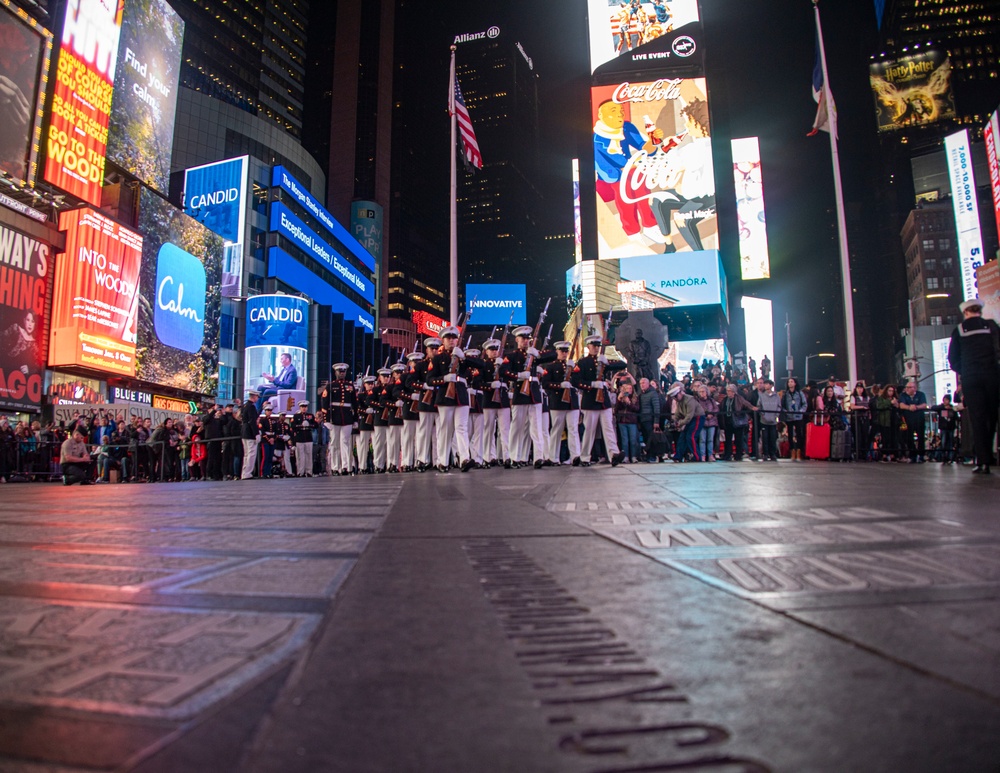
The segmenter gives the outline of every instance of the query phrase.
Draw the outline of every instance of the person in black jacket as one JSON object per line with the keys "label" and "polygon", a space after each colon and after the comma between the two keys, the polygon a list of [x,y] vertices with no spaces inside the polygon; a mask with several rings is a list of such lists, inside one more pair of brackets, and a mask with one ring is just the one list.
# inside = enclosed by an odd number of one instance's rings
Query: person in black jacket
{"label": "person in black jacket", "polygon": [[973,473],[990,474],[993,442],[997,432],[998,410],[1000,406],[1000,328],[995,321],[982,317],[983,301],[977,297],[959,304],[964,318],[953,333],[950,342],[948,357],[951,369],[960,375],[965,408],[970,414],[976,463]]}
{"label": "person in black jacket", "polygon": [[402,413],[403,425],[401,429],[400,451],[401,461],[400,472],[409,472],[415,469],[417,431],[420,415],[418,406],[422,395],[423,378],[417,374],[418,366],[424,358],[424,354],[420,352],[411,352],[406,358],[408,363],[406,372],[402,375]]}
{"label": "person in black jacket", "polygon": [[206,441],[207,461],[207,468],[203,476],[214,481],[222,480],[222,445],[226,430],[226,419],[221,406],[215,405],[212,410],[205,413],[201,418],[203,429],[202,438]]}
{"label": "person in black jacket", "polygon": [[604,441],[612,466],[617,466],[622,461],[623,455],[619,450],[613,418],[612,404],[606,380],[613,371],[624,369],[627,365],[622,361],[610,362],[601,352],[602,338],[599,334],[585,338],[589,354],[582,358],[575,366],[570,380],[572,385],[582,391],[581,408],[583,412],[584,433],[581,450],[581,466],[590,466],[592,450],[596,436],[598,425],[600,425]]}
{"label": "person in black jacket", "polygon": [[484,359],[491,367],[483,382],[483,412],[484,416],[483,433],[483,445],[484,465],[491,466],[502,464],[507,468],[511,467],[510,455],[508,446],[510,435],[510,397],[507,383],[500,379],[503,365],[503,354],[500,350],[502,341],[492,338],[485,341],[482,348]]}
{"label": "person in black jacket", "polygon": [[223,476],[226,481],[239,477],[242,464],[242,450],[241,435],[242,427],[240,421],[235,417],[232,405],[227,405],[224,410],[223,436],[227,439],[223,443],[222,462]]}
{"label": "person in black jacket", "polygon": [[580,465],[580,435],[579,431],[580,411],[579,393],[569,381],[576,362],[569,357],[572,344],[567,341],[558,341],[554,346],[557,356],[557,360],[546,365],[541,381],[541,385],[548,395],[550,411],[550,426],[548,438],[546,459],[550,462],[557,465],[561,463],[561,439],[563,431],[566,431],[569,456],[574,466]]}
{"label": "person in black jacket", "polygon": [[333,366],[334,379],[321,388],[319,394],[319,401],[326,411],[326,426],[330,433],[328,452],[328,462],[331,475],[350,475],[353,469],[352,430],[355,423],[355,412],[357,397],[355,386],[348,376],[349,365],[341,362]]}
{"label": "person in black jacket", "polygon": [[[523,326],[513,330],[517,343],[517,348],[505,357],[500,377],[510,384],[513,394],[509,446],[510,454],[514,467],[528,464],[529,437],[536,470],[544,464],[547,432],[543,424],[543,398],[538,378],[533,371],[535,366],[555,360],[554,352],[543,354],[536,349],[531,338],[533,331],[531,327]],[[533,364],[529,370],[528,364],[529,358]]]}
{"label": "person in black jacket", "polygon": [[253,477],[257,457],[259,432],[258,423],[259,415],[254,402],[260,396],[256,390],[249,390],[248,399],[241,407],[240,414],[242,429],[241,433],[244,459],[241,474],[241,479],[246,480]]}

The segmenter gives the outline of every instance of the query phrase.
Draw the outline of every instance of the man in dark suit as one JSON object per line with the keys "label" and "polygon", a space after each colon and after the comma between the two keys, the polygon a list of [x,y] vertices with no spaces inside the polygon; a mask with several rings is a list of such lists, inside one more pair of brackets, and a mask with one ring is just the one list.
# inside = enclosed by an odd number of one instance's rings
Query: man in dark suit
{"label": "man in dark suit", "polygon": [[264,401],[277,394],[279,389],[295,389],[298,384],[298,377],[296,369],[292,363],[291,355],[283,352],[279,357],[282,368],[276,375],[268,374],[262,374],[262,378],[267,384],[261,386],[256,405],[258,413],[261,411]]}

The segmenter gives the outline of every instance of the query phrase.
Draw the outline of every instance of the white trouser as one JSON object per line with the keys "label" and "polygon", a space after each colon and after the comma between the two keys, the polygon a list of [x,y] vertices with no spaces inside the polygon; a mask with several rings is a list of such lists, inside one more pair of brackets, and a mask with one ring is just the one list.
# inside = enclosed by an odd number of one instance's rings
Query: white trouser
{"label": "white trouser", "polygon": [[579,408],[571,410],[558,410],[550,411],[551,423],[548,440],[548,460],[556,464],[560,464],[561,434],[566,430],[570,459],[580,457]]}
{"label": "white trouser", "polygon": [[255,467],[258,447],[258,438],[242,440],[244,454],[241,475],[241,479],[248,479],[252,478]]}
{"label": "white trouser", "polygon": [[369,430],[362,430],[355,438],[355,448],[357,456],[359,473],[367,470],[371,440],[373,432]]}
{"label": "white trouser", "polygon": [[598,425],[600,425],[605,445],[609,458],[617,454],[619,449],[611,408],[600,410],[583,410],[584,433],[581,454],[581,461],[590,462],[592,449],[596,435]]}
{"label": "white trouser", "polygon": [[387,444],[388,426],[377,426],[374,427],[372,439],[373,452],[374,456],[373,462],[376,470],[382,470],[386,469],[386,458]]}
{"label": "white trouser", "polygon": [[437,437],[437,465],[442,466],[448,466],[453,439],[459,463],[470,458],[468,429],[469,411],[469,406],[438,406]]}
{"label": "white trouser", "polygon": [[396,469],[400,467],[401,445],[401,438],[403,427],[399,425],[390,425],[387,429],[387,463],[389,467]]}
{"label": "white trouser", "polygon": [[330,472],[350,472],[353,466],[352,453],[352,428],[351,424],[343,425],[337,425],[326,423],[330,436],[328,448],[328,456]]}
{"label": "white trouser", "polygon": [[544,448],[542,424],[543,420],[543,412],[541,403],[525,405],[512,405],[511,410],[511,421],[509,447],[512,461],[524,463],[528,461],[529,446],[533,453],[535,461],[544,459]]}
{"label": "white trouser", "polygon": [[433,412],[420,412],[416,437],[416,456],[417,462],[426,465],[432,465],[432,444],[435,433],[435,423],[437,419],[437,411]]}
{"label": "white trouser", "polygon": [[418,424],[418,420],[405,420],[401,431],[401,466],[408,468],[412,468],[415,462],[416,442]]}
{"label": "white trouser", "polygon": [[293,450],[287,444],[284,450],[280,452],[284,469],[288,476],[293,476],[293,470],[291,461]]}
{"label": "white trouser", "polygon": [[477,464],[483,464],[483,430],[485,422],[483,413],[469,412],[469,438],[470,454],[473,461]]}
{"label": "white trouser", "polygon": [[297,442],[295,446],[296,468],[299,476],[312,475],[313,463],[313,442]]}
{"label": "white trouser", "polygon": [[[501,408],[497,409],[484,409],[484,426],[483,430],[484,440],[484,456],[487,461],[506,460],[510,458],[508,445],[510,433],[511,414],[509,408]],[[499,456],[498,452],[498,437],[499,439]]]}

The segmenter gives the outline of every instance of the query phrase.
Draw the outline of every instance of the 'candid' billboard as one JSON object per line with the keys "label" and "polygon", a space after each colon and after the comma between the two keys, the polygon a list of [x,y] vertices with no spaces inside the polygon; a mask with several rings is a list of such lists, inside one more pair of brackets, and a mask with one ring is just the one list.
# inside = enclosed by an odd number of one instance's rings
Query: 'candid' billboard
{"label": "'candid' billboard", "polygon": [[215,394],[217,387],[220,309],[221,303],[220,288],[223,239],[150,190],[143,188],[140,194],[139,228],[143,235],[140,292],[142,297],[138,323],[137,377],[149,382],[205,394]]}
{"label": "'candid' billboard", "polygon": [[469,324],[478,325],[491,325],[501,326],[510,323],[514,325],[526,325],[526,284],[467,284],[465,296],[466,300],[466,312],[473,312]]}
{"label": "'candid' billboard", "polygon": [[975,179],[968,130],[963,130],[945,137],[945,147],[950,177],[953,207],[955,216],[964,301],[977,296],[976,269],[983,265],[984,260]]}
{"label": "'candid' billboard", "polygon": [[[277,386],[287,392],[295,392],[293,403],[307,396],[306,375],[308,352],[309,301],[296,296],[286,295],[260,295],[247,298],[245,370],[246,389]],[[293,410],[295,406],[286,403],[278,406],[281,411]],[[282,361],[286,354],[288,361],[287,365]]]}
{"label": "'candid' billboard", "polygon": [[115,77],[107,146],[107,157],[151,187],[165,194],[168,188],[184,27],[184,22],[165,0],[134,0],[126,4],[122,21],[118,69]]}
{"label": "'candid' billboard", "polygon": [[223,238],[225,242],[222,270],[221,294],[225,297],[237,297],[241,295],[247,207],[249,156],[235,158],[187,169],[184,178],[183,205],[185,213]]}
{"label": "'candid' billboard", "polygon": [[603,259],[718,249],[714,174],[706,78],[662,78],[652,81],[626,81],[591,88],[595,163],[598,233],[598,258]]}
{"label": "'candid' billboard", "polygon": [[59,229],[66,234],[65,252],[59,256],[56,265],[50,332],[49,363],[50,367],[79,366],[107,373],[136,376],[137,315],[140,301],[138,288],[143,252],[143,237],[94,210],[85,208],[59,213]]}
{"label": "'candid' billboard", "polygon": [[58,56],[50,124],[46,144],[46,157],[43,176],[46,181],[89,203],[100,206],[105,167],[109,120],[116,69],[124,0],[67,0],[61,45]]}

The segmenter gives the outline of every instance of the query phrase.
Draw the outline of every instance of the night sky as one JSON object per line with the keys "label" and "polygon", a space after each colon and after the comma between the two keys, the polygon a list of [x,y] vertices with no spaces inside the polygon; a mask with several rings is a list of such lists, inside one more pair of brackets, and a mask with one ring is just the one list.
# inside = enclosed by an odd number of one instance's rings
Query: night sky
{"label": "night sky", "polygon": [[[784,375],[786,311],[790,315],[796,369],[801,375],[806,354],[830,351],[838,353],[834,367],[840,377],[847,377],[833,185],[828,134],[807,138],[816,110],[811,97],[811,77],[815,54],[813,3],[809,0],[701,0],[712,116],[721,246],[732,302],[744,293],[774,300],[776,375]],[[494,23],[523,43],[540,77],[545,169],[555,180],[554,191],[566,191],[566,201],[551,201],[552,216],[571,231],[570,158],[592,156],[586,6],[584,0],[508,0],[501,4],[445,3],[435,7],[436,33],[429,36],[429,44],[454,33],[479,31]],[[873,0],[826,0],[821,6],[831,84],[840,119],[840,147],[845,194],[852,217],[851,248],[860,267],[853,275],[858,324],[871,326],[866,306],[873,303],[866,289],[870,273],[903,272],[901,252],[896,266],[877,266],[872,235],[873,185],[877,171],[874,108],[868,82],[868,61],[878,42]],[[772,279],[742,284],[739,278],[734,189],[731,174],[730,138],[756,136],[760,137]],[[742,348],[742,330],[731,331],[730,350]],[[884,323],[876,332],[887,341],[896,331]],[[584,222],[584,237],[594,239],[594,225]],[[584,191],[584,218],[588,216],[588,194]]]}

